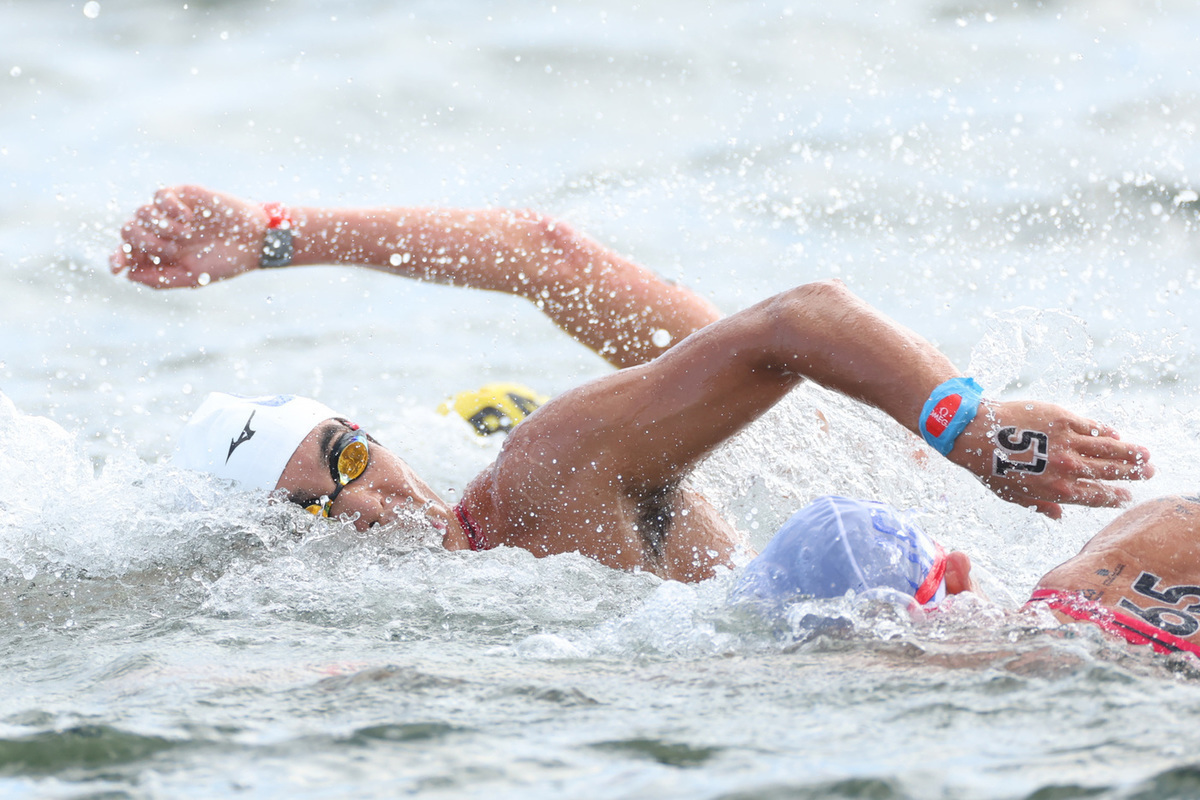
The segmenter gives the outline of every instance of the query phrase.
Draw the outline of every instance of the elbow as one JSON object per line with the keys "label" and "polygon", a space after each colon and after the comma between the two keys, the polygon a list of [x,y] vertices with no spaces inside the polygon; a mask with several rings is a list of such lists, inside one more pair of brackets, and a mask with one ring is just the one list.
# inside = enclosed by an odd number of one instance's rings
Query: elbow
{"label": "elbow", "polygon": [[812,302],[816,302],[828,304],[840,304],[856,300],[855,296],[841,280],[836,278],[831,278],[800,285],[793,290]]}
{"label": "elbow", "polygon": [[553,259],[564,260],[579,249],[584,237],[572,226],[565,221],[554,217],[527,210],[523,214],[526,228],[525,237],[537,247],[541,254],[549,256]]}
{"label": "elbow", "polygon": [[581,235],[565,221],[529,208],[499,210],[495,213],[502,216],[496,221],[499,227],[508,228],[511,240],[521,242],[528,249],[544,252],[567,249],[582,239]]}
{"label": "elbow", "polygon": [[801,285],[771,297],[758,307],[754,328],[760,343],[759,351],[765,367],[808,375],[814,363],[825,358],[839,340],[851,335],[856,322],[855,310],[862,303],[839,279],[829,279]]}
{"label": "elbow", "polygon": [[590,257],[589,240],[573,226],[561,219],[525,209],[516,215],[515,220],[518,227],[518,238],[525,253],[525,263],[531,266],[530,291],[545,296],[558,296],[576,288],[582,288],[595,265]]}
{"label": "elbow", "polygon": [[838,318],[861,301],[837,278],[807,283],[782,292],[769,300],[771,316],[777,319],[809,319],[832,316]]}

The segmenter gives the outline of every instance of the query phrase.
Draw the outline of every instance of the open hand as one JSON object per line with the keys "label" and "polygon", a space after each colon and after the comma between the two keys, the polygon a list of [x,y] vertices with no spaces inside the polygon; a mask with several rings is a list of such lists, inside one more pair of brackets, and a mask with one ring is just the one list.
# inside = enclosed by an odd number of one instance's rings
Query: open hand
{"label": "open hand", "polygon": [[949,459],[975,473],[999,497],[1032,508],[1057,520],[1062,514],[1061,503],[1098,507],[1116,507],[1132,499],[1128,489],[1108,483],[1119,480],[1145,480],[1155,474],[1147,448],[1122,442],[1114,428],[1083,418],[1053,404],[1020,401],[999,403],[984,400],[974,421],[961,433]]}

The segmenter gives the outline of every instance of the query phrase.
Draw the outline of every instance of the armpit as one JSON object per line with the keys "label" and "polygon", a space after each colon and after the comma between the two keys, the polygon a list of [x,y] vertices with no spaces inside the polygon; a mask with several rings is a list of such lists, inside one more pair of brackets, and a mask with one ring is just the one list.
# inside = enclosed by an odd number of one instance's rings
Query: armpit
{"label": "armpit", "polygon": [[642,538],[647,557],[655,566],[661,566],[665,560],[666,539],[669,533],[674,515],[673,500],[675,493],[675,487],[666,487],[658,490],[648,495],[643,502],[636,527]]}

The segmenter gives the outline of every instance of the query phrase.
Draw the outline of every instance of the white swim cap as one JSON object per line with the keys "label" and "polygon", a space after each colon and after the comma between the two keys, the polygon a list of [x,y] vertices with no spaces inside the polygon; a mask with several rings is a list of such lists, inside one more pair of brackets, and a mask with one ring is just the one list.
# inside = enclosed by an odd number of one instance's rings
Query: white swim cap
{"label": "white swim cap", "polygon": [[176,466],[210,473],[219,477],[237,481],[247,488],[274,490],[284,469],[301,442],[316,425],[338,415],[322,403],[306,398],[287,395],[244,397],[222,393],[211,393],[194,413],[180,434],[175,460]]}
{"label": "white swim cap", "polygon": [[730,598],[735,601],[748,600],[773,608],[801,598],[835,598],[853,590],[859,595],[880,590],[893,590],[915,600],[919,605],[933,605],[945,598],[946,555],[941,547],[902,513],[884,503],[824,495],[792,516],[744,571]]}

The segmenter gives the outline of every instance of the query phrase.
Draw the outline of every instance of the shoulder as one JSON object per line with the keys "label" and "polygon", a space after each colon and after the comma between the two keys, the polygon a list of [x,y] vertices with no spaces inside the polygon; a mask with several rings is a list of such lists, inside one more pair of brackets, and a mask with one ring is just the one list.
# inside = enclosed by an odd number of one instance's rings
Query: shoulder
{"label": "shoulder", "polygon": [[1124,512],[1103,529],[1085,546],[1085,550],[1097,546],[1108,546],[1143,539],[1174,538],[1181,536],[1200,534],[1200,496],[1168,495],[1141,503]]}
{"label": "shoulder", "polygon": [[1082,592],[1091,599],[1100,601],[1107,595],[1118,594],[1113,591],[1144,572],[1168,577],[1175,582],[1200,583],[1200,565],[1195,558],[1195,545],[1200,545],[1200,498],[1171,495],[1141,503],[1121,514],[1086,543],[1078,554],[1044,575],[1039,582],[1039,588]]}

